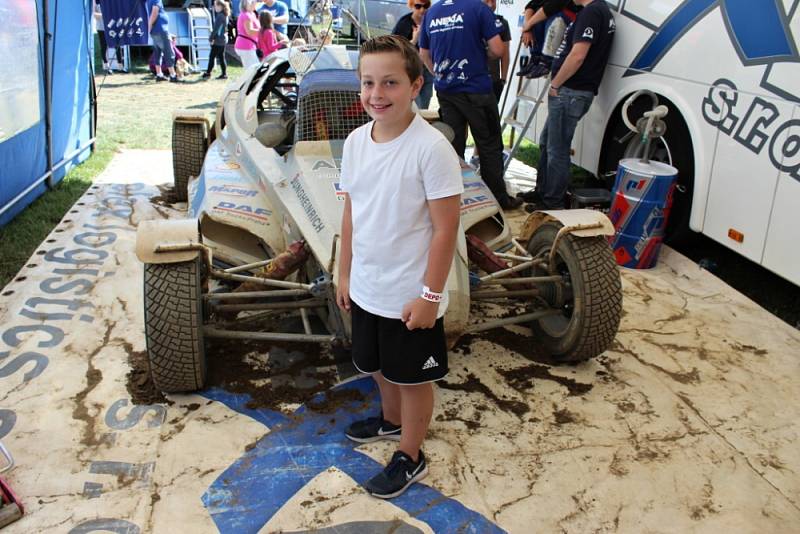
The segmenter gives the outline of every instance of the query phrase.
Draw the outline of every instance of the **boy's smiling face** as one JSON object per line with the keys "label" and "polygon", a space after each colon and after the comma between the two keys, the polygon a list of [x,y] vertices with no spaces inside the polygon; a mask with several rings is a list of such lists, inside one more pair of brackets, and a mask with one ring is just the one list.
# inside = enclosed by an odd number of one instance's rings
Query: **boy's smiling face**
{"label": "boy's smiling face", "polygon": [[418,94],[422,84],[422,77],[412,82],[407,74],[403,57],[400,53],[390,52],[369,53],[360,58],[361,102],[366,112],[378,123],[389,127],[403,123],[407,125],[411,111],[412,101]]}

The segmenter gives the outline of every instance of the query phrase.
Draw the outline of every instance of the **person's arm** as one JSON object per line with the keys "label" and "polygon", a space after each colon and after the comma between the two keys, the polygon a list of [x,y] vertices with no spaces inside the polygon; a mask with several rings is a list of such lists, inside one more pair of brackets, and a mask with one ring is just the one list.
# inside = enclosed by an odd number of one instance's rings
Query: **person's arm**
{"label": "person's arm", "polygon": [[279,16],[274,16],[273,19],[273,25],[277,24],[278,25],[288,24],[289,20],[289,13],[288,8],[287,6],[283,14]]}
{"label": "person's arm", "polygon": [[507,54],[508,48],[502,40],[499,34],[496,35],[488,40],[487,44],[490,55],[495,58],[503,58],[504,49]]}
{"label": "person's arm", "polygon": [[258,21],[255,17],[247,17],[247,19],[245,22],[245,28],[248,35],[258,40],[260,29],[260,25]]}
{"label": "person's arm", "polygon": [[156,5],[154,5],[151,10],[151,13],[148,20],[148,32],[150,32],[151,31],[154,24],[158,17],[159,13],[159,7]]}
{"label": "person's arm", "polygon": [[351,308],[349,294],[350,278],[352,259],[352,213],[351,202],[349,194],[345,192],[345,204],[342,218],[340,244],[339,251],[339,270],[338,281],[336,289],[336,300],[337,304],[341,309],[349,312]]}
{"label": "person's arm", "polygon": [[[424,278],[425,285],[432,291],[438,293],[443,293],[454,255],[460,218],[460,194],[428,201],[428,207],[433,227],[433,232],[428,255],[428,260]],[[435,324],[439,304],[419,297],[403,306],[402,319],[409,330],[413,330],[417,328],[431,328]]]}
{"label": "person's arm", "polygon": [[547,18],[544,8],[540,8],[529,17],[527,12],[532,12],[532,10],[526,10],[525,18],[522,30],[523,33],[528,32],[537,24],[546,20]]}
{"label": "person's arm", "polygon": [[557,96],[559,88],[576,73],[583,63],[590,49],[591,42],[585,41],[574,42],[572,49],[555,76],[551,81],[551,87],[549,93],[552,96]]}
{"label": "person's arm", "polygon": [[434,74],[433,64],[429,49],[425,48],[419,48],[419,52],[423,63],[430,73]]}
{"label": "person's arm", "polygon": [[503,82],[506,82],[508,74],[510,58],[510,50],[509,42],[505,41],[501,41],[503,44],[504,49],[502,54],[500,58],[500,77]]}

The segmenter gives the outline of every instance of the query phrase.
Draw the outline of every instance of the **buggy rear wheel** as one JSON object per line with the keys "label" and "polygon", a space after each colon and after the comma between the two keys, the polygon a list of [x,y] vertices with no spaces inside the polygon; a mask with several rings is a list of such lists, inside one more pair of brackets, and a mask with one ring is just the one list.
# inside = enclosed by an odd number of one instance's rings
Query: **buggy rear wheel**
{"label": "buggy rear wheel", "polygon": [[191,261],[168,264],[146,264],[144,272],[144,298],[145,332],[150,373],[157,389],[168,393],[193,391],[203,388],[206,376],[206,359],[203,335],[202,265],[200,258]]}
{"label": "buggy rear wheel", "polygon": [[[599,355],[607,349],[616,335],[621,316],[622,304],[622,294],[620,274],[608,242],[603,236],[581,237],[568,234],[559,241],[555,257],[555,272],[565,277],[563,284],[552,283],[542,286],[542,296],[551,307],[560,310],[560,314],[543,317],[532,324],[532,329],[546,351],[557,360],[564,362],[580,362]],[[562,225],[557,223],[545,223],[535,232],[529,241],[527,249],[534,256],[550,249]],[[545,275],[549,273],[542,267],[538,267],[534,275]]]}
{"label": "buggy rear wheel", "polygon": [[173,121],[172,140],[173,171],[174,177],[174,192],[178,201],[186,201],[188,196],[188,184],[190,177],[196,177],[200,174],[207,149],[207,136],[205,123],[199,122],[187,122]]}

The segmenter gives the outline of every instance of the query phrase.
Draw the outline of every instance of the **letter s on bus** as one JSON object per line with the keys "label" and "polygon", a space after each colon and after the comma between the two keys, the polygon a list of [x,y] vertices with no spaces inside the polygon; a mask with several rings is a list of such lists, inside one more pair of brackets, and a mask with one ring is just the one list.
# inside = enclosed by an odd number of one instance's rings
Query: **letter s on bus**
{"label": "letter s on bus", "polygon": [[725,79],[717,79],[710,89],[707,96],[703,99],[702,112],[703,116],[708,123],[716,127],[727,135],[730,135],[738,123],[739,118],[733,114],[733,110],[738,100],[738,90],[735,84],[729,80]]}

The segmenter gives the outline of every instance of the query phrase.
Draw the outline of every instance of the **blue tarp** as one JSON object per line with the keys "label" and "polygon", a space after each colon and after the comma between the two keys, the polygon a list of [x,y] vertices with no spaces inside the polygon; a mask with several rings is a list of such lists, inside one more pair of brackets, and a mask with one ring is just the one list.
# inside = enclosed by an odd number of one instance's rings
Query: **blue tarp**
{"label": "blue tarp", "polygon": [[[51,59],[52,101],[52,162],[54,166],[78,149],[86,146],[91,138],[92,116],[92,67],[93,37],[91,29],[92,0],[1,0],[0,5],[0,20],[4,21],[0,30],[0,54],[6,67],[0,67],[0,172],[0,210],[47,172],[46,118],[44,60],[45,33],[44,28],[44,2],[48,4],[50,40],[48,54]],[[47,189],[43,182],[0,216],[0,226],[4,225]],[[53,174],[53,182],[60,181],[69,169],[89,156],[87,149]]]}

